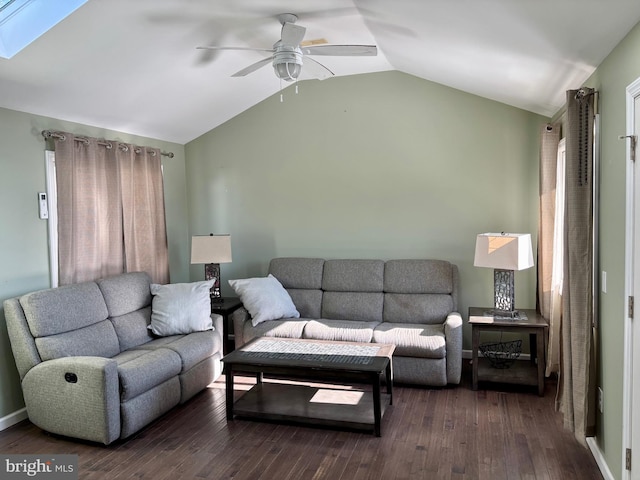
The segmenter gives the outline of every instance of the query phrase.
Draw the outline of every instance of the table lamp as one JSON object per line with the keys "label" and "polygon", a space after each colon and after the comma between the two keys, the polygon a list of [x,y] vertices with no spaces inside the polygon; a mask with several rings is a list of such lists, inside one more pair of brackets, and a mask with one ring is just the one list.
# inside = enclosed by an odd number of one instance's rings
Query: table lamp
{"label": "table lamp", "polygon": [[211,289],[211,295],[212,301],[221,301],[220,282],[220,263],[230,263],[232,259],[230,235],[212,235],[192,236],[191,255],[191,264],[205,264],[205,280],[215,279],[214,285]]}
{"label": "table lamp", "polygon": [[534,266],[530,234],[503,233],[485,233],[477,235],[475,249],[474,266],[494,268],[494,305],[495,309],[492,313],[499,316],[518,317],[519,313],[515,308],[514,270],[523,270]]}

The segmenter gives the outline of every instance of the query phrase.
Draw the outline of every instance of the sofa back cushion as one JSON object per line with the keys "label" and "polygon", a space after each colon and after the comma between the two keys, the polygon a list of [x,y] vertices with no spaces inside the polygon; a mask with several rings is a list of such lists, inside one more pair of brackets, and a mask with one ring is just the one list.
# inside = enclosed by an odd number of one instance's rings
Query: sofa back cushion
{"label": "sofa back cushion", "polygon": [[383,292],[343,292],[325,291],[323,296],[321,318],[327,319],[360,321],[371,322],[382,322],[383,301],[384,297]]}
{"label": "sofa back cushion", "polygon": [[283,258],[272,258],[269,267],[269,273],[276,277],[289,294],[301,318],[320,318],[321,313],[322,295],[321,291],[324,260],[317,258]]}
{"label": "sofa back cushion", "polygon": [[458,274],[456,266],[446,261],[438,260],[390,260],[385,263],[384,287],[385,291],[384,310],[384,321],[400,323],[422,323],[430,324],[443,322],[449,313],[457,310],[458,286]]}
{"label": "sofa back cushion", "polygon": [[146,343],[156,338],[148,327],[151,322],[151,306],[149,306],[135,311],[118,316],[110,318],[118,338],[121,352]]}
{"label": "sofa back cushion", "polygon": [[275,258],[271,260],[269,267],[269,273],[275,276],[284,288],[305,289],[320,289],[322,285],[323,268],[325,261],[319,258]]}
{"label": "sofa back cushion", "polygon": [[31,293],[21,296],[20,301],[31,334],[35,339],[35,345],[42,360],[77,355],[90,355],[110,357],[119,353],[119,344],[114,328],[108,318],[108,311],[102,293],[95,282],[85,282]]}
{"label": "sofa back cushion", "polygon": [[288,288],[287,290],[296,308],[300,315],[300,318],[305,318],[318,319],[321,315],[322,297],[323,295],[321,290],[299,289]]}
{"label": "sofa back cushion", "polygon": [[325,261],[322,282],[322,289],[325,291],[342,292],[375,292],[382,293],[384,284],[384,271],[385,265],[383,260],[371,260],[357,259],[355,260],[329,260]]}
{"label": "sofa back cushion", "polygon": [[384,261],[380,260],[352,259],[325,261],[322,285],[324,292],[322,304],[322,318],[341,320],[369,321],[382,322],[384,266]]}
{"label": "sofa back cushion", "polygon": [[89,326],[107,319],[108,313],[104,299],[100,290],[95,282],[86,282],[51,289],[38,291],[26,294],[20,298],[20,303],[24,311],[30,331],[34,337],[41,337],[58,334]]}
{"label": "sofa back cushion", "polygon": [[151,320],[151,307],[152,297],[150,289],[151,279],[147,272],[129,272],[100,279],[96,282],[102,293],[108,310],[109,316],[115,330],[118,339],[120,352],[148,342],[155,338],[147,327]]}
{"label": "sofa back cushion", "polygon": [[430,324],[443,323],[449,313],[454,312],[452,299],[450,295],[438,294],[399,294],[387,293],[384,297],[384,307],[383,318],[385,322],[395,323],[416,324]]}
{"label": "sofa back cushion", "polygon": [[118,317],[141,309],[151,305],[152,298],[150,290],[151,279],[148,273],[144,272],[131,272],[104,278],[96,281],[96,282],[102,293],[110,317]]}
{"label": "sofa back cushion", "polygon": [[36,338],[35,343],[42,361],[50,360],[63,357],[78,356],[93,356],[110,358],[120,353],[119,343],[114,329],[112,324],[109,320],[105,320],[92,325],[78,329],[59,334]]}
{"label": "sofa back cushion", "polygon": [[384,286],[384,291],[390,293],[427,293],[452,294],[456,288],[453,271],[454,266],[449,262],[441,260],[431,260],[418,259],[414,260],[390,260],[385,263]]}

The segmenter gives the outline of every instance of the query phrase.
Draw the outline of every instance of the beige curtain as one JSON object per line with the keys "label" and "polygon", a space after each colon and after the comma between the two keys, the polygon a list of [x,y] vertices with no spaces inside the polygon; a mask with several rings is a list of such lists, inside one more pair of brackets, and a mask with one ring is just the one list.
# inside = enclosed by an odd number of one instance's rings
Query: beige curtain
{"label": "beige curtain", "polygon": [[156,283],[169,283],[169,276],[162,171],[160,150],[129,146],[125,152],[122,146],[119,160],[122,197],[124,233],[124,248],[126,271],[147,271]]}
{"label": "beige curtain", "polygon": [[557,206],[558,154],[558,147],[560,139],[560,124],[546,124],[541,127],[540,138],[539,187],[539,216],[537,276],[538,280],[538,307],[540,312],[549,323],[549,336],[546,355],[546,376],[559,371],[561,310],[558,295],[558,290],[553,287],[558,283],[554,276],[554,268],[559,260],[555,246],[558,219],[556,212],[563,209],[563,205]]}
{"label": "beige curtain", "polygon": [[563,414],[565,427],[573,431],[576,438],[585,445],[587,433],[592,426],[593,400],[592,364],[593,332],[592,328],[593,316],[592,280],[593,264],[593,151],[594,97],[591,88],[567,92],[566,173],[565,193],[564,282],[562,301],[563,318],[561,332],[562,336],[561,371],[559,386],[559,408]]}
{"label": "beige curtain", "polygon": [[55,140],[57,194],[58,204],[59,282],[62,285],[91,280],[128,271],[147,271],[155,283],[169,283],[168,260],[160,154],[157,150],[75,136],[64,132]]}

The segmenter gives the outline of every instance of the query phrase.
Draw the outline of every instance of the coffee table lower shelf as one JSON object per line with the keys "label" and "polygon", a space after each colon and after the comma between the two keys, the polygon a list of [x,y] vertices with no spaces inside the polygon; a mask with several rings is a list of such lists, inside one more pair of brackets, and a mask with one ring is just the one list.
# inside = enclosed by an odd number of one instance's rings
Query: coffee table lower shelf
{"label": "coffee table lower shelf", "polygon": [[[320,387],[295,384],[264,382],[255,385],[234,402],[233,413],[235,417],[285,422],[310,425],[334,427],[375,432],[375,421],[373,399],[370,391],[352,390],[333,388],[329,385]],[[391,395],[381,393],[381,413],[383,414],[391,400]]]}

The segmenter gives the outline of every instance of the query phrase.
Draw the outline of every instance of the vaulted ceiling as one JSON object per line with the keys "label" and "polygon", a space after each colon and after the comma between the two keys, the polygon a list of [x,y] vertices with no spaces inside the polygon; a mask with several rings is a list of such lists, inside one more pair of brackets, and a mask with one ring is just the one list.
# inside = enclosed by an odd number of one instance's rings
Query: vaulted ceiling
{"label": "vaulted ceiling", "polygon": [[379,48],[377,57],[315,57],[339,76],[391,70],[396,70],[550,117],[564,104],[564,90],[579,87],[640,19],[640,3],[636,0],[354,0],[91,0],[11,59],[0,59],[0,106],[22,111],[180,143],[192,140],[277,92],[282,85],[269,65],[241,78],[230,75],[269,54],[247,50],[217,51],[197,50],[195,46],[212,45],[270,49],[281,34],[277,14],[290,12],[298,15],[297,24],[306,27],[305,39],[323,39],[332,44],[374,44]]}

